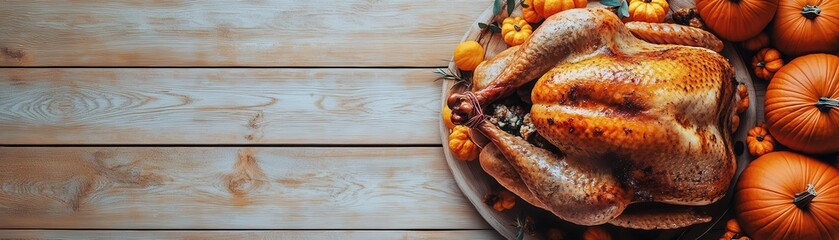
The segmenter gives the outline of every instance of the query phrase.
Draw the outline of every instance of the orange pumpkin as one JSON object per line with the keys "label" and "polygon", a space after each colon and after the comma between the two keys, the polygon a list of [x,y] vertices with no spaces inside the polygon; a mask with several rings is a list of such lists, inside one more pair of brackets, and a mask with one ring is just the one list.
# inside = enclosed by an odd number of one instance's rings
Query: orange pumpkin
{"label": "orange pumpkin", "polygon": [[785,0],[780,2],[772,27],[772,39],[776,47],[786,55],[797,56],[809,53],[826,52],[832,53],[839,50],[839,1],[833,0]]}
{"label": "orange pumpkin", "polygon": [[774,141],[771,135],[770,136],[763,124],[759,124],[749,131],[746,140],[747,146],[749,153],[753,156],[760,156],[773,151],[774,149]]}
{"label": "orange pumpkin", "polygon": [[561,11],[562,11],[574,8],[585,8],[588,2],[587,0],[533,0],[534,11],[544,18],[547,18]]}
{"label": "orange pumpkin", "polygon": [[522,8],[522,16],[524,20],[531,24],[540,23],[543,19],[543,17],[536,12],[533,4],[533,0],[525,0],[524,2],[527,7]]}
{"label": "orange pumpkin", "polygon": [[669,3],[665,0],[631,0],[628,6],[629,16],[630,21],[642,21],[646,22],[659,23],[663,22],[666,14],[669,10]]}
{"label": "orange pumpkin", "polygon": [[740,100],[738,101],[736,113],[739,114],[747,110],[750,104],[749,95],[746,85],[743,83],[739,83],[737,89],[737,93]]}
{"label": "orange pumpkin", "polygon": [[721,236],[720,240],[749,240],[750,238],[744,235],[741,229],[739,224],[737,223],[736,219],[729,219],[726,224],[726,231],[722,237]]}
{"label": "orange pumpkin", "polygon": [[765,105],[766,121],[770,132],[776,141],[792,149],[806,153],[821,154],[839,152],[839,57],[827,54],[812,54],[796,58],[778,71],[768,86],[765,97]]}
{"label": "orange pumpkin", "polygon": [[791,152],[773,152],[758,158],[747,166],[735,187],[734,202],[735,213],[741,228],[749,236],[755,239],[839,239],[839,206],[839,171],[827,164],[803,155]]}
{"label": "orange pumpkin", "polygon": [[752,38],[746,40],[741,43],[742,47],[750,51],[757,51],[764,48],[768,47],[770,42],[769,41],[769,37],[765,32],[761,32],[760,34]]}
{"label": "orange pumpkin", "polygon": [[770,48],[764,48],[757,53],[754,57],[752,63],[752,67],[754,68],[754,72],[757,77],[766,80],[771,80],[774,75],[784,64],[784,62],[778,50]]}
{"label": "orange pumpkin", "polygon": [[502,35],[504,40],[507,45],[511,46],[515,46],[523,44],[530,36],[532,33],[532,27],[525,20],[520,17],[508,17],[503,20],[501,30],[502,28]]}
{"label": "orange pumpkin", "polygon": [[708,27],[720,37],[727,40],[737,42],[745,40],[758,35],[768,24],[772,19],[778,7],[779,0],[696,0],[696,9],[700,16],[705,22]]}
{"label": "orange pumpkin", "polygon": [[456,125],[452,122],[451,117],[452,110],[446,105],[445,105],[443,110],[442,113],[442,120],[445,127],[450,130],[453,129]]}

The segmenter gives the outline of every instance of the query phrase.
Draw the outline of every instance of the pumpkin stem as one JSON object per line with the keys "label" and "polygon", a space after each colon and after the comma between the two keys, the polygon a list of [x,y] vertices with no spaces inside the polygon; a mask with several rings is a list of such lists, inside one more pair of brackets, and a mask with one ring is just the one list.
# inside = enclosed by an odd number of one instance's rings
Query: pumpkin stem
{"label": "pumpkin stem", "polygon": [[759,67],[765,67],[765,65],[766,65],[764,61],[759,61],[756,66]]}
{"label": "pumpkin stem", "polygon": [[802,10],[801,14],[807,18],[811,20],[816,19],[814,18],[818,17],[821,12],[821,10],[818,6],[814,5],[805,5]]}
{"label": "pumpkin stem", "polygon": [[806,189],[803,192],[795,194],[795,199],[794,197],[793,203],[798,207],[804,210],[817,195],[817,193],[814,188],[814,184],[808,184]]}
{"label": "pumpkin stem", "polygon": [[516,31],[521,31],[521,27],[517,24],[514,24],[513,26]]}
{"label": "pumpkin stem", "polygon": [[833,108],[839,108],[839,99],[834,99],[826,97],[820,97],[818,101],[817,101],[815,105],[820,111],[825,112],[825,113],[830,111],[832,107]]}
{"label": "pumpkin stem", "polygon": [[644,0],[645,3],[650,3],[653,1],[651,0]]}
{"label": "pumpkin stem", "polygon": [[765,135],[757,135],[756,138],[757,141],[763,141],[765,137],[763,136]]}

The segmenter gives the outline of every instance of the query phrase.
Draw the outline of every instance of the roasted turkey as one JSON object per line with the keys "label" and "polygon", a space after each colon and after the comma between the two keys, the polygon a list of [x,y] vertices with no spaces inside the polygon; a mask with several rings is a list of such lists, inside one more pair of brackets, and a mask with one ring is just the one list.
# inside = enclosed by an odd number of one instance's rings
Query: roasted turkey
{"label": "roasted turkey", "polygon": [[[493,143],[484,148],[480,156],[482,167],[504,186],[535,206],[542,208],[569,222],[584,225],[612,224],[633,228],[656,229],[674,228],[710,221],[708,217],[690,210],[689,206],[706,205],[722,199],[737,169],[729,132],[734,107],[736,82],[727,59],[712,50],[696,46],[720,47],[722,43],[698,41],[694,46],[649,43],[639,39],[611,12],[604,9],[590,8],[563,11],[545,20],[526,43],[488,60],[487,64],[496,67],[476,70],[476,86],[469,92],[452,94],[447,100],[454,122],[477,129]],[[538,79],[531,93],[531,119],[539,135],[555,146],[559,152],[536,147],[523,139],[505,132],[486,120],[481,109],[510,94],[534,79]],[[640,211],[628,206],[651,202],[664,203],[669,207]],[[655,32],[645,32],[647,40],[657,37]],[[679,35],[679,29],[661,34]]]}

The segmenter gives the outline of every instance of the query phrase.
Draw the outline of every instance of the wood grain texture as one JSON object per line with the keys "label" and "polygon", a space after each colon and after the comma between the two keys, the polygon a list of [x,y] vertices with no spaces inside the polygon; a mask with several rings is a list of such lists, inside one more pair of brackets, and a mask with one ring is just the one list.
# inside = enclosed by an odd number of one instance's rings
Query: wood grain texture
{"label": "wood grain texture", "polygon": [[242,239],[298,239],[302,240],[309,239],[315,240],[324,239],[368,239],[372,240],[379,239],[385,240],[398,239],[424,239],[428,240],[439,239],[504,239],[493,230],[463,230],[441,231],[322,231],[318,230],[306,231],[131,231],[83,230],[0,230],[0,239],[57,239],[140,239],[192,239],[215,240]]}
{"label": "wood grain texture", "polygon": [[362,239],[366,240],[419,239],[431,240],[436,239],[504,239],[493,230],[462,230],[440,231],[323,231],[319,230],[303,231],[125,231],[87,230],[0,230],[0,239],[54,239],[58,238],[63,239],[146,239],[191,239],[214,240],[243,239],[298,239],[303,240],[310,239],[314,240],[327,239]]}
{"label": "wood grain texture", "polygon": [[299,144],[440,144],[440,137],[435,130],[439,123],[440,88],[442,82],[433,80],[438,76],[429,69],[36,69],[0,68],[0,144]]}
{"label": "wood grain texture", "polygon": [[255,0],[225,1],[221,0],[201,1],[170,0],[164,1],[102,0],[80,1],[12,0],[3,2],[0,11],[0,64],[4,66],[444,66],[464,30],[488,3],[483,0],[454,1],[442,0],[421,1],[399,0],[331,1],[325,0],[301,1],[275,1]]}
{"label": "wood grain texture", "polygon": [[486,229],[486,225],[456,187],[443,158],[441,148],[203,148],[137,147],[121,148],[71,147],[53,148],[31,147],[0,147],[0,228],[169,229]]}

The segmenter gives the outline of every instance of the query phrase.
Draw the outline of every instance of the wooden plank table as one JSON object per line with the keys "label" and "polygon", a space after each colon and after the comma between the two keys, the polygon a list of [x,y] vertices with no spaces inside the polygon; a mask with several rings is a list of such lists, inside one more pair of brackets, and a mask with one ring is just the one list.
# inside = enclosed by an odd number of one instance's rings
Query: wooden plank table
{"label": "wooden plank table", "polygon": [[441,85],[432,69],[447,66],[453,49],[476,18],[490,2],[483,0],[260,1],[183,1],[86,0],[82,1],[5,0],[0,8],[0,238],[200,238],[390,239],[401,238],[466,239],[500,239],[459,191],[444,159],[438,129]]}
{"label": "wooden plank table", "polygon": [[460,193],[444,160],[438,130],[441,83],[432,69],[445,66],[462,34],[489,3],[483,0],[379,1],[179,1],[90,0],[80,1],[11,0],[0,3],[0,174],[0,238],[201,238],[387,239],[408,238],[469,239],[499,238]]}

